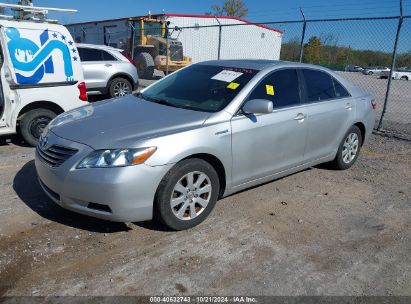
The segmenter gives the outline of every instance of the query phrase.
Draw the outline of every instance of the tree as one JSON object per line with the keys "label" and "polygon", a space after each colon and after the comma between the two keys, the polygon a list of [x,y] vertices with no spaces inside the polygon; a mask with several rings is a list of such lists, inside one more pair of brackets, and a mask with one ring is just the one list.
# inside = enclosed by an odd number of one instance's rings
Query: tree
{"label": "tree", "polygon": [[222,6],[216,5],[212,5],[211,10],[213,11],[205,14],[209,15],[222,15],[239,17],[243,17],[247,15],[248,14],[248,10],[246,6],[243,1],[244,0],[225,0]]}
{"label": "tree", "polygon": [[312,63],[314,64],[318,64],[320,63],[321,55],[321,50],[322,44],[320,39],[316,36],[312,36],[307,44],[304,45],[304,62]]}
{"label": "tree", "polygon": [[294,37],[287,42],[283,43],[281,49],[280,59],[282,60],[289,61],[297,61],[299,60],[300,48],[300,42],[299,37]]}

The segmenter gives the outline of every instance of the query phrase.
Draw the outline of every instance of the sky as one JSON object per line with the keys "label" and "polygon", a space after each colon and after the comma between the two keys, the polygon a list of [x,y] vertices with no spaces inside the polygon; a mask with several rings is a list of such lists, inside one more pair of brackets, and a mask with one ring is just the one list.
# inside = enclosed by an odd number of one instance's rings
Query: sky
{"label": "sky", "polygon": [[[261,22],[295,20],[301,20],[300,6],[307,19],[357,17],[399,16],[399,0],[289,0],[285,1],[277,0],[243,0],[250,11],[245,18],[254,22]],[[68,1],[46,0],[34,0],[35,6],[41,6],[77,9],[79,12],[75,14],[55,13],[49,16],[57,19],[64,24],[145,15],[150,11],[152,14],[167,13],[202,14],[209,11],[212,4],[222,4],[223,0],[99,0],[72,0]],[[313,23],[307,27],[307,38],[311,35],[326,35],[330,32],[334,32],[338,43],[356,48],[379,49],[383,51],[391,51],[398,21],[394,20],[378,21],[324,23]],[[276,24],[272,27],[280,28],[285,31],[284,39],[291,39],[301,34],[301,26],[297,24]],[[405,37],[411,37],[411,19],[406,19],[401,34]],[[401,39],[399,47],[400,52],[411,50],[411,39]],[[404,15],[411,15],[411,0],[403,0]],[[8,0],[7,2],[14,3],[18,1]]]}
{"label": "sky", "polygon": [[[327,18],[350,17],[361,17],[399,15],[399,0],[289,0],[285,1],[275,0],[243,0],[250,11],[246,18],[256,22],[279,21],[301,18],[299,7],[303,9],[307,18]],[[208,11],[213,4],[221,4],[224,0],[111,0],[74,0],[68,1],[46,0],[34,0],[36,6],[44,6],[79,9],[79,13],[73,15],[59,14],[60,20],[64,20],[71,23],[73,22],[92,21],[100,19],[106,19],[124,17],[134,15],[145,15],[150,11],[154,14],[165,12],[170,13],[202,14]],[[404,13],[411,15],[411,0],[403,0],[404,6]]]}

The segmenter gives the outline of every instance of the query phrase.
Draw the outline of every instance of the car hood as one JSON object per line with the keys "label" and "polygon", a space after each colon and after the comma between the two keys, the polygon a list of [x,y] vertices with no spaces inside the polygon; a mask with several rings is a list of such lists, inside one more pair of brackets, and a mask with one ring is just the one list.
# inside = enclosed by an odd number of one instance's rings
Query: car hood
{"label": "car hood", "polygon": [[94,149],[125,148],[134,148],[140,140],[156,137],[189,129],[200,127],[210,115],[209,113],[176,108],[147,101],[132,95],[125,97],[103,101],[88,105],[65,113],[57,117],[50,125],[49,129],[58,136],[73,141],[88,145]]}

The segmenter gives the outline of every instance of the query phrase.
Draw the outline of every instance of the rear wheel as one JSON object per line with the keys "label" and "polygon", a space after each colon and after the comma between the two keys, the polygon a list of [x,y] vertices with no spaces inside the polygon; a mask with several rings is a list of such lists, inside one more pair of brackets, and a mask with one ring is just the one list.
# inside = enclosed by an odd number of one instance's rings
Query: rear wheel
{"label": "rear wheel", "polygon": [[362,135],[360,129],[354,125],[349,129],[340,145],[338,150],[337,155],[333,163],[337,169],[341,170],[345,170],[349,168],[354,164],[358,157],[361,148],[362,140]]}
{"label": "rear wheel", "polygon": [[132,94],[132,86],[130,82],[126,79],[124,78],[115,78],[110,82],[109,87],[109,94],[111,98],[118,97],[126,96],[127,95]]}
{"label": "rear wheel", "polygon": [[408,77],[407,76],[403,76],[399,79],[408,81]]}
{"label": "rear wheel", "polygon": [[153,57],[148,53],[144,52],[139,54],[136,60],[137,62],[137,67],[138,73],[140,78],[146,79],[150,79],[153,77],[154,73],[155,66]]}
{"label": "rear wheel", "polygon": [[215,206],[219,193],[219,178],[214,168],[206,161],[199,159],[189,159],[181,162],[171,169],[169,173],[164,178],[160,184],[155,199],[155,219],[159,220],[169,228],[175,230],[182,230],[194,227],[204,221]]}
{"label": "rear wheel", "polygon": [[370,71],[369,70],[368,75],[373,75],[373,73],[374,72]]}
{"label": "rear wheel", "polygon": [[50,122],[53,119],[58,115],[51,110],[43,109],[35,109],[28,112],[23,115],[20,121],[20,133],[25,141],[28,145],[35,146],[44,129]]}

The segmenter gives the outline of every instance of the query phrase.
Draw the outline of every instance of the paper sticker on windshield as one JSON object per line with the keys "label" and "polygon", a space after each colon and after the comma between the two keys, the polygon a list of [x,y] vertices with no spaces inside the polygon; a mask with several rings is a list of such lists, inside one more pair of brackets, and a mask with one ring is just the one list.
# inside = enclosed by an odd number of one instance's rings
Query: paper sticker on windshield
{"label": "paper sticker on windshield", "polygon": [[224,70],[222,71],[210,79],[217,80],[227,82],[229,83],[233,81],[242,75],[243,75],[243,73],[232,71],[226,70]]}
{"label": "paper sticker on windshield", "polygon": [[238,83],[232,82],[226,87],[229,89],[235,90],[241,85]]}
{"label": "paper sticker on windshield", "polygon": [[269,95],[274,96],[275,92],[274,87],[271,85],[266,85],[266,91],[267,95]]}

